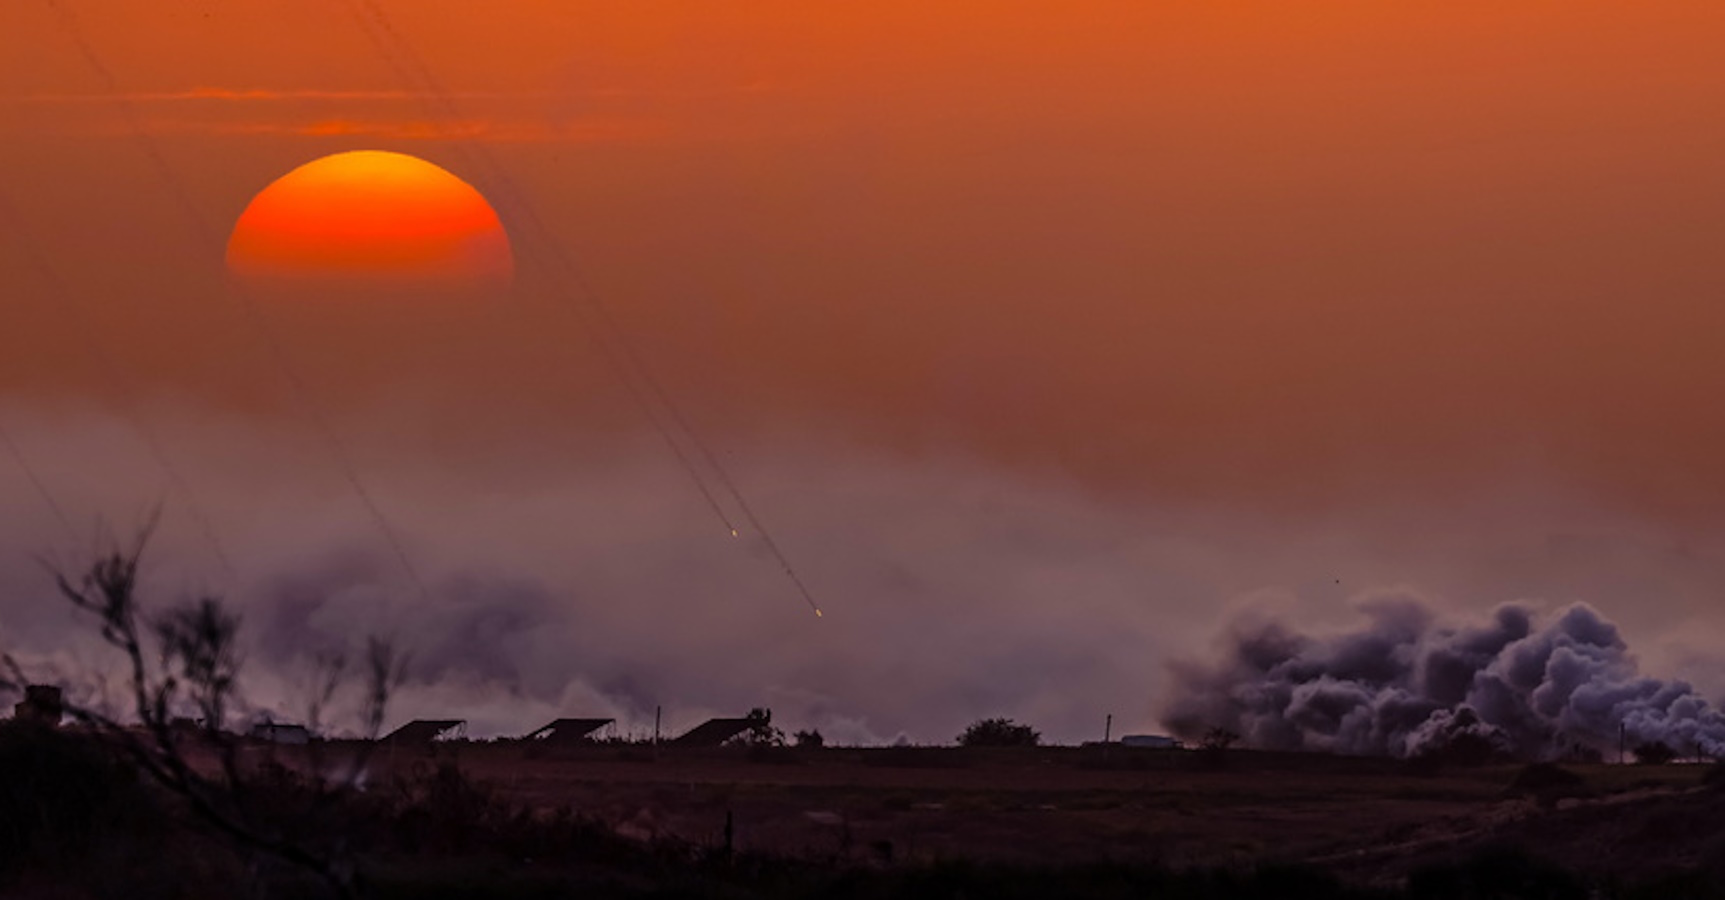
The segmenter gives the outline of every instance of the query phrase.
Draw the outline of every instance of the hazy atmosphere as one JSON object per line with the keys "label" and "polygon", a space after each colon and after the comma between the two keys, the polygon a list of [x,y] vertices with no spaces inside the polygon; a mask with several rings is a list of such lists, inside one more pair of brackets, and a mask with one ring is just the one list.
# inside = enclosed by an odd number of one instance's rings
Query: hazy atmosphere
{"label": "hazy atmosphere", "polygon": [[[702,4],[492,3],[481,17],[459,2],[92,1],[0,7],[0,645],[43,674],[99,671],[108,658],[48,577],[163,510],[146,565],[151,601],[216,592],[245,613],[250,698],[277,719],[299,716],[310,657],[367,631],[394,635],[413,658],[391,718],[466,717],[475,736],[517,735],[557,716],[616,716],[623,733],[649,732],[657,705],[670,732],[757,706],[839,743],[946,743],[979,716],[1011,716],[1066,744],[1117,734],[1230,724],[1263,746],[1405,752],[1409,730],[1292,732],[1287,706],[1240,707],[1241,685],[1294,684],[1382,633],[1422,659],[1511,616],[1504,640],[1469,663],[1485,670],[1512,639],[1591,649],[1606,684],[1693,688],[1685,740],[1725,741],[1714,705],[1725,698],[1725,505],[1721,263],[1725,86],[1720,4],[1068,3]],[[255,196],[297,166],[353,149],[405,152],[449,170],[489,200],[513,250],[513,276],[442,292],[375,283],[263,284],[223,262],[233,228]],[[1234,667],[1265,629],[1296,639],[1275,667]],[[1406,652],[1393,672],[1351,682],[1372,698],[1415,691]],[[1433,688],[1420,716],[1461,701]]]}

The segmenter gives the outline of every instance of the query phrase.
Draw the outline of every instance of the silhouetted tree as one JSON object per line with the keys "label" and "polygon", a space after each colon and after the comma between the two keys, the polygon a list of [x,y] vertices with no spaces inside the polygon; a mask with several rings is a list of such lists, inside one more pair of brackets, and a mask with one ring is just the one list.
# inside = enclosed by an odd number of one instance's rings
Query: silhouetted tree
{"label": "silhouetted tree", "polygon": [[1643,765],[1664,765],[1673,761],[1676,757],[1676,751],[1664,742],[1653,741],[1640,744],[1633,748],[1632,752],[1637,763]]}
{"label": "silhouetted tree", "polygon": [[1040,744],[1040,734],[1029,725],[1016,723],[1011,718],[987,718],[971,723],[957,739],[959,746],[974,747],[1034,746]]}
{"label": "silhouetted tree", "polygon": [[817,730],[798,730],[793,736],[794,747],[816,749],[824,747],[825,742],[822,734]]}
{"label": "silhouetted tree", "polygon": [[750,722],[749,728],[736,739],[737,743],[753,747],[781,747],[785,745],[785,739],[783,731],[771,725],[771,712],[769,708],[762,707],[751,709],[745,718]]}
{"label": "silhouetted tree", "polygon": [[1226,728],[1218,726],[1209,729],[1200,740],[1196,752],[1196,760],[1201,767],[1213,769],[1225,768],[1228,763],[1230,749],[1240,740],[1240,735]]}
{"label": "silhouetted tree", "polygon": [[1240,735],[1228,729],[1220,727],[1213,727],[1205,734],[1200,743],[1200,749],[1218,753],[1225,752],[1240,740]]}
{"label": "silhouetted tree", "polygon": [[[276,810],[254,795],[256,774],[240,766],[238,738],[227,726],[239,699],[239,618],[214,597],[204,596],[152,617],[139,602],[139,565],[155,522],[150,521],[132,544],[102,553],[80,575],[53,569],[56,586],[65,600],[94,619],[102,640],[121,655],[127,721],[87,705],[67,702],[64,714],[111,746],[138,769],[178,799],[186,811],[243,852],[267,855],[315,874],[339,897],[353,897],[352,864],[337,845],[312,850],[314,842],[292,833]],[[379,733],[390,694],[401,673],[402,662],[390,644],[372,637],[366,647],[361,717],[369,740]],[[319,764],[303,783],[305,797],[314,807],[347,790],[364,766],[363,757],[347,767],[347,776],[331,778]],[[321,657],[313,705],[313,718],[345,680],[345,657]],[[0,688],[15,689],[29,682],[17,662],[6,655],[0,662]],[[216,772],[193,764],[185,740],[190,735],[214,750]],[[186,710],[198,715],[188,735]]]}

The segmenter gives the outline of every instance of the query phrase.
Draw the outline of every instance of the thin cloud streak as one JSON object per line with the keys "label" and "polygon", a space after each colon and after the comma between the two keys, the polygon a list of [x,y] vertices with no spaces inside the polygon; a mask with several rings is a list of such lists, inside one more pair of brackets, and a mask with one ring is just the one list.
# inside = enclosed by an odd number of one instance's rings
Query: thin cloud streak
{"label": "thin cloud streak", "polygon": [[609,86],[582,90],[542,91],[457,91],[435,94],[424,91],[400,89],[367,90],[286,89],[202,87],[171,91],[146,91],[123,93],[46,93],[0,96],[0,103],[24,105],[71,105],[116,103],[159,104],[214,102],[231,103],[272,103],[302,101],[342,102],[420,102],[436,99],[473,100],[511,100],[552,98],[565,96],[612,97],[675,97],[682,98],[773,93],[782,92],[773,85],[761,81],[747,84],[691,90],[644,89]]}
{"label": "thin cloud streak", "polygon": [[[435,121],[422,119],[352,118],[335,117],[329,118],[286,120],[206,121],[182,119],[146,119],[141,126],[155,135],[200,135],[222,137],[295,137],[310,138],[355,137],[408,141],[461,141],[482,140],[495,143],[584,144],[637,142],[666,138],[676,131],[669,123],[656,120],[583,120],[563,122],[477,118],[457,121]],[[130,128],[110,123],[88,123],[62,132],[90,138],[125,138],[135,134]]]}
{"label": "thin cloud streak", "polygon": [[505,143],[593,143],[637,140],[664,136],[671,129],[666,124],[657,122],[575,122],[561,123],[475,119],[459,121],[337,119],[302,122],[183,123],[178,130],[203,132],[221,135],[325,137],[365,137],[407,141],[476,140]]}
{"label": "thin cloud streak", "polygon": [[[198,87],[179,91],[149,91],[122,93],[46,93],[0,97],[0,102],[31,105],[130,103],[179,103],[212,101],[235,102],[333,101],[342,102],[414,101],[424,98],[419,92],[403,90],[236,89],[212,87]],[[461,96],[472,99],[506,99],[548,95],[498,92],[463,92]]]}

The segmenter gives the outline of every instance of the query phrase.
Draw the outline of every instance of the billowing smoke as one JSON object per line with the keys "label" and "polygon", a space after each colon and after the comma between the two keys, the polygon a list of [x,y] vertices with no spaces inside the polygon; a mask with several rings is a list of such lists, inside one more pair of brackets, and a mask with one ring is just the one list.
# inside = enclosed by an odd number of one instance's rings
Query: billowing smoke
{"label": "billowing smoke", "polygon": [[1302,633],[1272,618],[1241,621],[1231,630],[1221,659],[1207,664],[1184,663],[1174,666],[1173,692],[1163,720],[1175,733],[1194,738],[1213,728],[1226,728],[1260,748],[1412,756],[1438,749],[1466,733],[1524,758],[1552,758],[1586,749],[1601,751],[1618,746],[1621,727],[1631,746],[1659,741],[1680,752],[1720,753],[1725,747],[1725,716],[1684,681],[1644,677],[1615,625],[1585,603],[1575,603],[1544,618],[1522,604],[1502,604],[1482,623],[1449,626],[1416,598],[1379,599],[1363,605],[1364,625],[1327,636]]}

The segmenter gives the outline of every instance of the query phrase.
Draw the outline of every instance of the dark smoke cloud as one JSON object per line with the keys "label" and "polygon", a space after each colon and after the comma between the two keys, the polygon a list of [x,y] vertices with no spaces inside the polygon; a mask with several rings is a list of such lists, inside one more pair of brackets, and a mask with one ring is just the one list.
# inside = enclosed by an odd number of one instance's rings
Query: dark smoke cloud
{"label": "dark smoke cloud", "polygon": [[1324,636],[1298,631],[1277,620],[1258,617],[1235,623],[1218,661],[1174,665],[1172,692],[1163,720],[1176,733],[1194,739],[1212,728],[1227,728],[1260,748],[1410,756],[1437,749],[1460,733],[1472,733],[1526,758],[1552,758],[1581,747],[1604,751],[1617,745],[1621,725],[1633,745],[1657,740],[1685,753],[1697,748],[1714,755],[1725,749],[1725,716],[1684,681],[1644,677],[1617,627],[1586,603],[1575,603],[1544,617],[1522,604],[1499,605],[1483,623],[1445,625],[1424,602],[1408,596],[1363,603],[1364,624]]}

